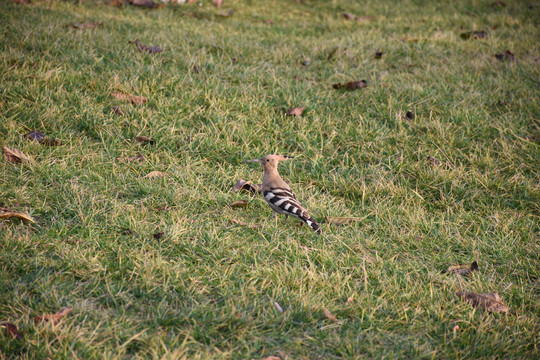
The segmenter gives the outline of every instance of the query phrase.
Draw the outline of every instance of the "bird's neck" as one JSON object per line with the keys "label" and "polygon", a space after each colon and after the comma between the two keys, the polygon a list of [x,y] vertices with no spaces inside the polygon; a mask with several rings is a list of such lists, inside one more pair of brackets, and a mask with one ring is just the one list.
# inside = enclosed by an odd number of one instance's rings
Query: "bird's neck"
{"label": "bird's neck", "polygon": [[277,168],[272,168],[268,169],[264,169],[262,184],[263,184],[263,187],[270,186],[288,187],[287,185],[278,173]]}

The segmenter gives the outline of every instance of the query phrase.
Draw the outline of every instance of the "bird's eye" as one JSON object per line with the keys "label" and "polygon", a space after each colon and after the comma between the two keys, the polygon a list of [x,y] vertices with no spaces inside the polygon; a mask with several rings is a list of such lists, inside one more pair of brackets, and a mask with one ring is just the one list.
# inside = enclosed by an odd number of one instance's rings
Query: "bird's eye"
{"label": "bird's eye", "polygon": [[265,161],[269,162],[271,160],[268,159]]}

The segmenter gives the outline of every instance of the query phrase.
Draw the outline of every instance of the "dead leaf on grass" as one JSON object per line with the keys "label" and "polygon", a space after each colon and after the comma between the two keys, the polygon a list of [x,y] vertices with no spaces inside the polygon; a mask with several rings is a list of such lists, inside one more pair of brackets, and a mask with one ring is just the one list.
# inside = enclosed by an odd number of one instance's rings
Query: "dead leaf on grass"
{"label": "dead leaf on grass", "polygon": [[128,4],[129,3],[135,6],[140,7],[148,8],[153,9],[164,7],[167,5],[162,3],[159,4],[155,3],[151,0],[128,0]]}
{"label": "dead leaf on grass", "polygon": [[305,109],[304,107],[294,107],[296,108],[291,108],[287,110],[286,114],[290,116],[294,116],[299,117],[301,116]]}
{"label": "dead leaf on grass", "polygon": [[110,94],[112,95],[112,96],[119,100],[129,101],[134,104],[137,105],[141,105],[149,100],[143,96],[139,96],[117,92],[114,92]]}
{"label": "dead leaf on grass", "polygon": [[17,218],[23,220],[24,222],[28,222],[35,223],[35,222],[31,216],[25,213],[20,212],[16,212],[12,210],[5,208],[0,208],[0,219],[15,218]]}
{"label": "dead leaf on grass", "polygon": [[92,29],[100,26],[103,24],[100,22],[90,22],[86,23],[74,22],[67,25],[65,26],[68,27],[72,27],[72,28],[81,30],[88,29]]}
{"label": "dead leaf on grass", "polygon": [[141,154],[131,157],[118,157],[117,160],[122,161],[128,163],[136,162],[141,163],[145,162],[146,160],[143,155],[139,155]]}
{"label": "dead leaf on grass", "polygon": [[352,303],[354,300],[354,296],[351,296],[347,299],[346,304],[347,305],[353,304]]}
{"label": "dead leaf on grass", "polygon": [[349,217],[327,217],[327,221],[328,223],[338,225],[342,225],[351,223],[356,222],[360,220],[359,218]]}
{"label": "dead leaf on grass", "polygon": [[247,200],[239,200],[235,201],[229,205],[230,207],[234,208],[247,207],[249,203]]}
{"label": "dead leaf on grass", "polygon": [[331,313],[326,307],[324,310],[324,315],[330,320],[334,322],[338,322],[339,321],[336,317],[336,316]]}
{"label": "dead leaf on grass", "polygon": [[53,138],[48,138],[42,133],[38,131],[32,131],[24,136],[28,139],[32,141],[36,141],[43,145],[52,146],[58,146],[62,145],[60,142]]}
{"label": "dead leaf on grass", "polygon": [[475,307],[482,308],[490,312],[503,312],[507,313],[509,311],[509,307],[504,304],[501,299],[497,293],[485,294],[478,294],[471,292],[457,292],[456,295],[460,298],[468,302]]}
{"label": "dead leaf on grass", "polygon": [[405,115],[405,118],[409,120],[414,120],[415,116],[415,114],[411,111],[407,111]]}
{"label": "dead leaf on grass", "polygon": [[439,166],[441,165],[441,161],[436,158],[432,156],[428,156],[427,159],[433,166]]}
{"label": "dead leaf on grass", "polygon": [[379,50],[375,52],[374,57],[374,58],[378,60],[381,59],[382,59],[383,55],[383,52],[380,50]]}
{"label": "dead leaf on grass", "polygon": [[341,84],[341,83],[334,84],[331,86],[335,89],[344,89],[350,91],[367,87],[368,86],[366,81],[365,80],[361,80],[359,81],[353,81]]}
{"label": "dead leaf on grass", "polygon": [[212,0],[212,4],[218,8],[220,8],[223,3],[224,0]]}
{"label": "dead leaf on grass", "polygon": [[506,5],[507,4],[503,1],[496,1],[491,4],[492,7],[505,7]]}
{"label": "dead leaf on grass", "polygon": [[160,47],[156,45],[152,47],[149,47],[140,43],[141,42],[137,39],[134,41],[128,41],[129,44],[134,44],[141,52],[145,52],[150,54],[154,54],[159,53],[163,51]]}
{"label": "dead leaf on grass", "polygon": [[453,333],[457,333],[460,329],[459,325],[455,325],[452,329],[452,331]]}
{"label": "dead leaf on grass", "polygon": [[154,239],[158,240],[162,238],[164,236],[164,232],[157,232],[159,233],[154,233],[153,235]]}
{"label": "dead leaf on grass", "polygon": [[34,163],[33,159],[26,155],[21,151],[17,149],[8,148],[7,146],[3,146],[2,150],[6,161],[16,163],[20,163],[25,162],[30,163]]}
{"label": "dead leaf on grass", "polygon": [[113,112],[117,115],[124,115],[123,110],[122,111],[121,107],[117,106],[112,106],[112,108],[111,108]]}
{"label": "dead leaf on grass", "polygon": [[242,179],[240,179],[234,186],[231,191],[239,191],[243,190],[251,192],[257,194],[255,193],[260,193],[263,185],[259,184],[253,185],[251,181],[246,181]]}
{"label": "dead leaf on grass", "polygon": [[487,39],[489,38],[489,34],[485,31],[481,30],[482,31],[474,31],[464,32],[460,34],[460,37],[465,40],[469,39],[473,40],[478,39]]}
{"label": "dead leaf on grass", "polygon": [[354,20],[359,22],[363,22],[372,21],[376,19],[372,16],[357,16],[351,13],[345,12],[341,15],[347,20]]}
{"label": "dead leaf on grass", "polygon": [[163,172],[157,171],[153,171],[149,173],[143,178],[150,178],[148,179],[157,178],[161,178],[167,176],[168,176],[168,174]]}
{"label": "dead leaf on grass", "polygon": [[231,222],[235,224],[248,227],[252,229],[260,228],[262,226],[260,225],[251,225],[246,223],[242,221],[240,221],[236,219],[231,219]]}
{"label": "dead leaf on grass", "polygon": [[154,145],[155,141],[147,136],[141,135],[142,136],[137,136],[136,135],[135,140],[140,143]]}
{"label": "dead leaf on grass", "polygon": [[477,261],[472,262],[474,263],[466,264],[461,264],[450,266],[446,271],[446,273],[451,274],[456,274],[466,276],[479,269]]}
{"label": "dead leaf on grass", "polygon": [[54,314],[46,314],[39,316],[37,316],[33,318],[34,322],[50,321],[50,322],[54,324],[67,315],[73,310],[73,307],[66,307]]}
{"label": "dead leaf on grass", "polygon": [[198,64],[193,64],[193,71],[197,74],[201,73],[200,72],[200,70],[198,66],[196,65]]}
{"label": "dead leaf on grass", "polygon": [[14,3],[23,5],[27,5],[31,3],[31,1],[29,0],[10,0]]}
{"label": "dead leaf on grass", "polygon": [[216,15],[227,18],[232,16],[234,14],[234,10],[233,9],[226,11],[227,12],[223,11],[220,12]]}
{"label": "dead leaf on grass", "polygon": [[2,323],[0,326],[6,328],[8,334],[11,338],[22,339],[23,337],[22,333],[20,333],[16,326],[10,323]]}
{"label": "dead leaf on grass", "polygon": [[124,1],[122,0],[111,0],[109,3],[110,6],[114,6],[119,7],[124,5]]}
{"label": "dead leaf on grass", "polygon": [[509,50],[504,51],[504,52],[497,54],[494,55],[496,59],[500,61],[504,61],[515,62],[516,60],[515,55]]}
{"label": "dead leaf on grass", "polygon": [[274,306],[278,312],[283,313],[284,311],[277,301],[275,303],[274,301]]}

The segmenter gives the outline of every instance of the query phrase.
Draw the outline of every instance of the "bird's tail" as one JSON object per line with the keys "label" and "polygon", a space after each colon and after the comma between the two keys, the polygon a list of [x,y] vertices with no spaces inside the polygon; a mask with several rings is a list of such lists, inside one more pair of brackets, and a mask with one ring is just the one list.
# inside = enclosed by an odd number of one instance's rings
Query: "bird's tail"
{"label": "bird's tail", "polygon": [[309,227],[317,233],[322,235],[322,231],[319,224],[311,217],[300,217],[300,219],[306,223]]}

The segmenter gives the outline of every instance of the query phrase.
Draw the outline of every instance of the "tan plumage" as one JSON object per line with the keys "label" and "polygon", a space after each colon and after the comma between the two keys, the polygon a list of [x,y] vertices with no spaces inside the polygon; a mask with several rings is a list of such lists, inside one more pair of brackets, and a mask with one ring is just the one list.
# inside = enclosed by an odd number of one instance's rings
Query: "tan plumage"
{"label": "tan plumage", "polygon": [[291,157],[281,155],[271,154],[265,156],[260,159],[249,160],[245,162],[258,162],[262,165],[263,169],[262,193],[265,200],[274,212],[274,216],[280,213],[297,217],[304,222],[320,235],[321,232],[320,227],[314,219],[310,217],[306,209],[300,203],[292,191],[289,185],[282,179],[277,170],[278,162],[290,159]]}

